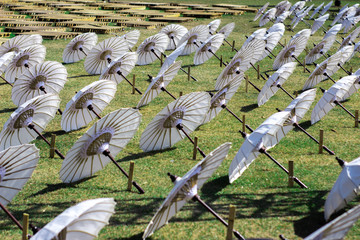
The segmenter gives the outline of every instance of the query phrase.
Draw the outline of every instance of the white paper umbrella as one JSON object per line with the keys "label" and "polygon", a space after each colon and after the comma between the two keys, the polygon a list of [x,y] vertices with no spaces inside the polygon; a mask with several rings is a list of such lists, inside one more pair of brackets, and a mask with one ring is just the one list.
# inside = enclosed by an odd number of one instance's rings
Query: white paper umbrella
{"label": "white paper umbrella", "polygon": [[[332,23],[331,22],[331,26],[335,25],[338,21],[339,22],[340,19],[344,20],[342,19],[344,18],[342,18],[344,14],[347,10],[348,9],[347,7],[343,10],[338,12],[338,13],[335,17]],[[340,22],[341,24],[341,21]]]}
{"label": "white paper umbrella", "polygon": [[290,112],[279,112],[272,115],[267,119],[253,132],[245,138],[245,140],[232,162],[229,169],[229,178],[230,184],[242,175],[242,174],[250,165],[257,157],[260,153],[261,149],[265,148],[265,150],[269,149],[273,147],[285,136],[282,129],[285,122],[290,116]]}
{"label": "white paper umbrella", "polygon": [[305,91],[302,93],[291,102],[284,110],[295,114],[292,116],[293,120],[297,123],[301,121],[301,120],[309,109],[315,98],[316,94],[316,89],[312,89]]}
{"label": "white paper umbrella", "polygon": [[156,77],[152,79],[152,81],[143,95],[136,107],[137,108],[139,108],[143,106],[148,104],[155,98],[163,91],[169,92],[166,89],[167,86],[176,75],[181,66],[182,62],[178,61],[169,66],[169,68],[165,71],[164,72],[160,71],[160,72]]}
{"label": "white paper umbrella", "polygon": [[16,110],[12,113],[10,117],[5,124],[0,134],[0,150],[3,150],[9,147],[28,143],[36,138],[38,135],[32,128],[41,133],[46,127],[48,123],[52,120],[56,113],[59,107],[60,99],[58,95],[50,94],[45,94],[47,95],[42,95],[29,100],[23,104]]}
{"label": "white paper umbrella", "polygon": [[16,53],[14,52],[9,52],[7,53],[6,53],[0,57],[0,78],[4,80],[7,83],[12,86],[14,86],[6,80],[6,79],[1,76],[5,71],[8,66],[16,55]]}
{"label": "white paper umbrella", "polygon": [[299,1],[297,2],[291,6],[292,7],[288,10],[292,13],[291,14],[295,15],[294,14],[294,13],[298,13],[298,11],[303,9],[306,3],[305,1]]}
{"label": "white paper umbrella", "polygon": [[242,76],[235,76],[235,78],[230,81],[215,94],[212,97],[210,103],[210,108],[203,121],[203,125],[204,124],[210,121],[219,114],[222,109],[227,108],[227,104],[236,92],[240,85],[243,78]]}
{"label": "white paper umbrella", "polygon": [[24,72],[26,68],[29,68],[44,61],[46,53],[46,49],[45,46],[41,45],[36,45],[29,47],[19,52],[13,59],[5,71],[5,79],[11,83],[14,83],[17,77],[18,78]]}
{"label": "white paper umbrella", "polygon": [[272,8],[270,9],[266,12],[264,13],[259,22],[259,26],[261,27],[265,25],[271,20],[275,18],[275,15],[277,10],[276,8]]}
{"label": "white paper umbrella", "polygon": [[320,13],[321,16],[325,14],[330,8],[333,2],[334,1],[330,1],[327,5],[325,5],[323,9]]}
{"label": "white paper umbrella", "polygon": [[137,50],[138,57],[138,61],[137,64],[140,65],[146,65],[151,63],[155,61],[156,60],[160,59],[161,55],[166,49],[169,43],[169,38],[167,37],[169,36],[164,33],[158,33],[145,39],[139,46]]}
{"label": "white paper umbrella", "polygon": [[325,91],[323,96],[322,97],[315,106],[312,112],[311,119],[311,124],[313,124],[321,120],[328,112],[334,108],[337,104],[349,90],[352,84],[351,82],[336,82],[335,84],[331,86],[329,90]]}
{"label": "white paper umbrella", "polygon": [[126,42],[128,45],[130,51],[136,44],[140,36],[140,31],[138,30],[133,30],[121,36],[121,38],[123,38]]}
{"label": "white paper umbrella", "polygon": [[343,208],[357,196],[360,190],[360,173],[359,175],[360,167],[360,157],[348,163],[346,162],[341,163],[343,168],[339,176],[327,197],[325,204],[324,209],[325,220],[328,220],[333,213],[338,211]]}
{"label": "white paper umbrella", "polygon": [[358,16],[354,17],[356,16],[352,17],[346,18],[342,21],[342,26],[344,29],[343,33],[347,33],[349,31],[355,26],[357,25],[357,24],[360,20],[360,16]]}
{"label": "white paper umbrella", "polygon": [[274,22],[275,24],[279,23],[283,23],[285,20],[290,14],[290,12],[288,11],[284,11],[282,14],[277,17],[276,18],[275,22]]}
{"label": "white paper umbrella", "polygon": [[341,239],[345,239],[345,237],[349,230],[350,230],[360,217],[360,205],[358,205],[347,212],[338,217],[317,230],[310,235],[303,239],[306,240],[317,240],[324,239],[322,240]]}
{"label": "white paper umbrella", "polygon": [[347,93],[345,94],[341,100],[342,101],[344,101],[359,90],[360,88],[360,76],[358,75],[352,74],[354,75],[346,76],[338,80],[337,82],[350,82],[351,86]]}
{"label": "white paper umbrella", "polygon": [[231,23],[229,23],[222,27],[218,32],[219,33],[220,33],[224,34],[225,38],[226,39],[232,32],[235,27],[235,23],[233,22]]}
{"label": "white paper umbrella", "polygon": [[182,43],[186,42],[186,45],[181,55],[188,55],[195,51],[198,47],[197,48],[196,44],[198,45],[205,41],[207,38],[209,31],[208,32],[208,27],[205,25],[198,25],[189,30],[180,40],[178,44],[179,45],[184,44]]}
{"label": "white paper umbrella", "polygon": [[[163,110],[159,112],[147,126],[141,136],[140,143],[140,148],[145,152],[165,149],[170,147],[185,137],[185,135],[182,130],[189,134],[197,128],[202,122],[210,106],[210,97],[208,93],[204,92],[194,92],[181,97],[167,105]],[[182,127],[183,129],[178,129]]]}
{"label": "white paper umbrella", "polygon": [[334,35],[324,39],[319,43],[306,55],[305,60],[305,64],[311,64],[315,62],[318,59],[325,55],[329,50],[333,44],[336,39],[336,35]]}
{"label": "white paper umbrella", "polygon": [[[273,25],[274,28],[273,29],[269,28],[266,35],[264,36],[266,45],[265,46],[265,50],[267,51],[264,51],[262,56],[259,61],[263,59],[269,55],[271,53],[278,43],[283,36],[285,29],[285,28],[284,24],[280,23],[278,23]],[[277,29],[277,31],[274,30]]]}
{"label": "white paper umbrella", "polygon": [[19,35],[15,37],[10,39],[4,43],[0,46],[0,56],[2,56],[7,53],[9,52],[13,52],[18,53],[29,47],[31,47],[35,45],[39,45],[42,43],[42,39],[41,35],[37,34],[32,34],[34,35]]}
{"label": "white paper umbrella", "polygon": [[324,4],[324,2],[322,2],[319,6],[315,8],[312,14],[309,19],[313,19],[313,18],[320,10]]}
{"label": "white paper umbrella", "polygon": [[284,35],[285,29],[285,25],[282,23],[276,23],[272,25],[266,32],[266,34],[269,34],[274,32],[281,33],[279,34]]}
{"label": "white paper umbrella", "polygon": [[110,217],[115,213],[115,207],[116,203],[113,198],[97,198],[99,199],[94,199],[83,201],[67,209],[46,225],[30,239],[35,240],[67,239],[78,240],[90,240],[96,238],[101,229],[106,225],[108,225]]}
{"label": "white paper umbrella", "polygon": [[119,57],[124,53],[128,51],[129,49],[128,45],[124,38],[118,37],[112,37],[102,41],[92,48],[85,59],[84,64],[85,70],[90,74],[101,74],[109,63],[113,60]]}
{"label": "white paper umbrella", "polygon": [[197,65],[203,64],[205,62],[213,56],[217,57],[219,59],[216,55],[216,51],[220,48],[224,40],[225,35],[221,34],[216,34],[211,36],[206,40],[206,41],[202,43],[196,51],[194,58],[194,64]]}
{"label": "white paper umbrella", "polygon": [[187,28],[181,25],[177,24],[170,24],[161,29],[160,32],[164,33],[168,36],[169,40],[169,43],[166,49],[167,50],[171,50],[176,49],[181,38],[188,32]]}
{"label": "white paper umbrella", "polygon": [[275,73],[270,76],[265,84],[261,90],[257,98],[258,106],[260,106],[266,103],[279,89],[278,85],[281,87],[284,83],[290,76],[292,74],[296,67],[297,63],[293,62],[291,62],[285,64],[278,69]]}
{"label": "white paper umbrella", "polygon": [[254,21],[256,21],[265,11],[269,5],[269,2],[266,2],[268,3],[264,3],[266,4],[262,6],[257,12],[253,20]]}
{"label": "white paper umbrella", "polygon": [[12,146],[0,152],[0,202],[4,207],[9,203],[22,188],[31,176],[38,162],[39,158],[39,149],[37,149],[35,145],[31,144],[23,144],[25,145]]}
{"label": "white paper umbrella", "polygon": [[68,43],[63,52],[63,62],[66,63],[72,63],[77,62],[86,57],[87,55],[90,51],[96,44],[98,40],[96,33],[92,33],[88,32],[90,33],[84,33],[82,34],[77,36]]}
{"label": "white paper umbrella", "polygon": [[264,37],[266,33],[266,28],[263,28],[259,29],[255,31],[248,37],[247,38],[245,42],[243,44],[241,48],[244,48],[250,43],[254,40],[257,39],[264,39]]}
{"label": "white paper umbrella", "polygon": [[[306,17],[306,13],[304,11],[302,14],[298,15],[296,15],[296,19],[293,24],[291,28],[292,30],[297,26],[300,21],[303,21],[304,17]],[[294,18],[295,20],[295,17]]]}
{"label": "white paper umbrella", "polygon": [[116,91],[116,84],[114,81],[106,80],[100,80],[92,83],[83,88],[79,91],[76,94],[67,104],[65,109],[62,115],[61,124],[62,129],[66,131],[66,132],[78,129],[85,126],[98,116],[104,109],[108,105],[115,95]]}
{"label": "white paper umbrella", "polygon": [[63,88],[67,80],[67,71],[65,67],[60,63],[55,61],[47,61],[37,64],[25,70],[23,74],[16,80],[12,89],[12,95],[11,95],[13,103],[18,106],[31,99],[37,96],[49,93],[55,94],[59,95],[60,92]]}
{"label": "white paper umbrella", "polygon": [[311,35],[313,35],[318,29],[322,27],[325,22],[329,17],[329,14],[326,14],[314,20],[314,22],[311,29]]}
{"label": "white paper umbrella", "polygon": [[341,24],[338,24],[332,27],[332,28],[328,30],[323,38],[323,40],[329,37],[332,37],[337,35],[337,34],[341,29]]}
{"label": "white paper umbrella", "polygon": [[185,41],[184,43],[178,46],[171,54],[167,55],[163,63],[163,64],[160,69],[159,73],[165,72],[176,60],[179,55],[180,57],[180,55],[184,49],[187,43]]}
{"label": "white paper umbrella", "polygon": [[116,82],[117,84],[121,83],[132,70],[135,66],[136,63],[138,59],[138,56],[136,52],[126,52],[121,55],[117,58],[115,59],[108,65],[100,76],[99,80],[110,80]]}
{"label": "white paper umbrella", "polygon": [[291,62],[298,57],[305,48],[308,40],[310,36],[310,29],[304,29],[297,33],[289,42],[279,53],[274,61],[273,65],[273,69],[276,70],[286,63]]}
{"label": "white paper umbrella", "polygon": [[281,15],[285,12],[288,12],[292,4],[288,1],[282,1],[275,6],[275,7],[277,10],[276,14],[274,15],[277,17]]}
{"label": "white paper umbrella", "polygon": [[[224,143],[213,151],[196,165],[181,178],[181,177],[172,176],[175,185],[154,216],[145,230],[143,235],[143,239],[145,239],[153,234],[153,232],[167,224],[168,222],[187,202],[195,197],[198,197],[197,193],[205,182],[213,173],[219,166],[226,157],[230,148],[231,143]],[[240,239],[244,239],[237,231],[236,234],[239,234]]]}
{"label": "white paper umbrella", "polygon": [[357,28],[345,38],[343,40],[339,48],[339,50],[344,47],[347,46],[351,45],[351,44],[355,43],[355,39],[359,36],[360,32],[360,26]]}
{"label": "white paper umbrella", "polygon": [[115,156],[122,150],[133,137],[139,126],[141,119],[141,115],[138,110],[127,108],[123,108],[110,113],[95,123],[73,146],[67,153],[62,165],[60,172],[60,179],[66,183],[75,182],[87,177],[94,175],[97,171],[101,170],[110,162],[111,158],[108,157],[108,154]]}
{"label": "white paper umbrella", "polygon": [[209,38],[211,34],[212,35],[216,33],[216,31],[220,25],[221,24],[221,20],[220,19],[216,19],[212,21],[207,25],[207,26],[209,30],[209,34],[208,36]]}

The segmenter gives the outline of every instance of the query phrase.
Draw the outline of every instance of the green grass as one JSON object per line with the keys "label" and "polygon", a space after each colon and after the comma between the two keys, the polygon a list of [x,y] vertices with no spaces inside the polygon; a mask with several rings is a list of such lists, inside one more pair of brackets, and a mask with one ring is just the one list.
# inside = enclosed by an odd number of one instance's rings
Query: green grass
{"label": "green grass", "polygon": [[[242,126],[228,112],[222,111],[217,117],[191,134],[199,138],[199,145],[206,154],[225,142],[232,142],[232,147],[227,158],[201,190],[200,196],[223,217],[227,217],[229,204],[236,205],[236,216],[235,229],[248,238],[277,238],[280,233],[291,239],[299,239],[306,236],[324,224],[323,207],[327,195],[341,170],[334,158],[326,154],[318,154],[318,146],[299,131],[292,131],[275,147],[269,151],[277,160],[286,166],[289,160],[295,161],[295,175],[307,185],[310,189],[287,188],[287,176],[264,156],[260,156],[243,175],[232,184],[228,183],[228,167],[244,140],[238,132]],[[148,223],[173,186],[166,174],[168,172],[181,176],[197,163],[192,160],[192,145],[186,138],[169,150],[145,153],[139,147],[140,137],[147,125],[159,111],[173,100],[163,93],[147,106],[141,108],[142,120],[139,130],[124,150],[116,156],[117,162],[127,170],[131,160],[135,161],[135,179],[147,192],[143,195],[126,191],[127,179],[111,164],[88,180],[75,184],[62,184],[58,174],[62,161],[57,157],[50,159],[47,145],[38,139],[33,142],[41,151],[41,157],[32,177],[21,191],[7,207],[19,220],[24,212],[29,213],[31,222],[38,226],[43,226],[67,208],[83,200],[102,197],[112,197],[117,201],[116,212],[110,219],[110,224],[100,232],[99,239],[140,239]],[[226,228],[196,203],[189,202],[166,226],[155,232],[151,239],[223,239],[226,234]],[[337,107],[315,125],[310,126],[310,116],[314,104],[300,124],[317,138],[321,128],[325,131],[325,144],[344,160],[349,161],[359,156],[358,143],[359,129],[355,129],[353,119]],[[263,106],[257,107],[257,91],[250,86],[246,93],[244,81],[228,105],[231,110],[240,116],[246,114],[247,124],[255,128],[279,108],[283,109],[291,102],[290,98],[280,91]],[[188,81],[186,75],[180,71],[167,88],[173,95],[213,89],[216,77],[222,72],[218,60],[212,58],[203,65],[192,67],[191,72],[199,81]],[[82,62],[65,65],[68,71],[68,81],[60,94],[62,110],[77,91],[94,81],[98,80],[100,76],[87,76]],[[230,22],[236,22],[235,30],[228,39],[231,43],[234,39],[238,49],[245,40],[245,36],[258,29],[258,22],[252,22],[255,13],[246,13],[240,16],[225,16],[221,18],[221,27]],[[48,138],[53,133],[57,134],[57,147],[64,155],[92,124],[85,128],[65,134],[60,127],[61,115],[56,115],[43,134]],[[119,108],[134,107],[140,99],[140,95],[131,93],[131,88],[125,81],[118,85],[117,95],[101,115],[103,116]],[[8,85],[0,84],[0,122],[2,126],[16,108],[11,99],[11,89]],[[148,85],[147,74],[155,76],[159,70],[159,61],[150,65],[135,67],[132,74],[136,74],[137,87],[144,92]],[[69,40],[43,41],[47,49],[46,60],[50,60],[62,62],[62,52]],[[20,239],[21,233],[1,211],[0,216],[0,239]],[[309,75],[299,66],[283,86],[292,93],[301,89]],[[359,108],[360,95],[356,93],[344,104],[351,112]],[[266,81],[256,79],[256,72],[251,69],[246,72],[252,82],[261,88]],[[226,44],[217,53],[228,61],[234,54]],[[154,30],[141,30],[141,36],[137,46],[146,38],[156,33],[159,29]],[[360,62],[359,53],[344,67],[357,69]],[[266,58],[260,64],[262,72],[271,69],[273,60]],[[206,24],[212,20],[203,19],[184,24],[188,29],[199,24]],[[308,48],[321,39],[324,34],[317,32],[308,42]],[[348,233],[348,239],[355,239],[360,235],[360,231],[356,226]],[[193,55],[178,58],[183,61],[183,66],[192,65]],[[266,2],[245,0],[240,3],[258,7]],[[329,80],[318,84],[327,90],[332,84]],[[338,79],[346,75],[340,70],[333,78]],[[296,32],[307,26],[300,22],[294,31]],[[284,39],[289,40],[294,33],[287,31]],[[221,3],[239,4],[232,0],[225,0]],[[99,35],[99,41],[112,36],[106,35]],[[338,47],[336,42],[330,53],[335,52]],[[316,103],[322,95],[318,89]],[[306,53],[302,53],[299,58],[304,59]],[[355,205],[354,200],[346,210]],[[275,54],[280,51],[280,47],[276,47]],[[313,1],[318,6],[322,1]],[[196,3],[210,3],[200,0]],[[330,19],[324,27],[329,27]]]}

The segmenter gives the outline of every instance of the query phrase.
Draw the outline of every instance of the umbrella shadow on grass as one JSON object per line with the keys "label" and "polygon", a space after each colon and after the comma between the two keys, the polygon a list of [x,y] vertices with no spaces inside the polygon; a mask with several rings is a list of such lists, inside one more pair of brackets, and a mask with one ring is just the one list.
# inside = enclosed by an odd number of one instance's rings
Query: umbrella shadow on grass
{"label": "umbrella shadow on grass", "polygon": [[85,77],[89,77],[98,76],[93,74],[87,74],[89,75],[83,74],[85,75],[81,75],[68,77],[68,79],[74,78]]}
{"label": "umbrella shadow on grass", "polygon": [[257,108],[258,106],[258,104],[249,104],[251,105],[247,105],[240,108],[242,109],[239,109],[243,112],[249,112]]}
{"label": "umbrella shadow on grass", "polygon": [[63,130],[58,130],[56,131],[46,132],[46,133],[42,135],[46,138],[50,138],[52,134],[56,134],[54,135],[59,136],[67,134],[69,134]]}
{"label": "umbrella shadow on grass", "polygon": [[157,154],[164,153],[170,151],[172,151],[177,148],[173,147],[170,147],[172,148],[166,148],[168,149],[154,151],[148,152],[144,152],[132,154],[128,154],[126,157],[116,160],[118,162],[126,162],[134,160],[143,158],[148,156],[152,156]]}
{"label": "umbrella shadow on grass", "polygon": [[0,109],[0,113],[14,112],[17,108],[6,108],[1,110]]}

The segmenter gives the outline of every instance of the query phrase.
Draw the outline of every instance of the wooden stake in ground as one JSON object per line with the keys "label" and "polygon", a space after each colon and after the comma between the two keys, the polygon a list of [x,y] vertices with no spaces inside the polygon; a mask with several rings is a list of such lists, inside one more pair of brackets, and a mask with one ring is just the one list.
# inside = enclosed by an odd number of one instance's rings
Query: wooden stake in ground
{"label": "wooden stake in ground", "polygon": [[359,126],[359,110],[355,110],[355,128],[358,128]]}
{"label": "wooden stake in ground", "polygon": [[235,218],[235,210],[236,210],[234,205],[229,205],[229,211],[228,224],[227,231],[226,240],[231,240],[233,239],[232,234],[233,236],[233,230]]}
{"label": "wooden stake in ground", "polygon": [[50,150],[50,158],[54,158],[55,152],[55,144],[56,136],[55,134],[51,134]]}
{"label": "wooden stake in ground", "polygon": [[132,85],[132,94],[135,94],[135,84],[136,78],[135,74],[133,74]]}
{"label": "wooden stake in ground", "polygon": [[288,176],[288,185],[289,187],[293,187],[294,185],[294,161],[289,161],[288,164],[289,173]]}
{"label": "wooden stake in ground", "polygon": [[23,213],[23,225],[22,240],[28,240],[28,235],[29,219],[29,214],[25,213]]}
{"label": "wooden stake in ground", "polygon": [[319,154],[322,154],[323,152],[323,144],[324,130],[321,129],[319,135]]}
{"label": "wooden stake in ground", "polygon": [[128,185],[127,190],[130,191],[131,191],[132,187],[133,176],[134,170],[134,162],[132,161],[130,161],[129,174],[128,181]]}
{"label": "wooden stake in ground", "polygon": [[196,137],[195,136],[194,141],[193,155],[192,159],[195,160],[196,160],[197,151],[198,143],[198,138]]}

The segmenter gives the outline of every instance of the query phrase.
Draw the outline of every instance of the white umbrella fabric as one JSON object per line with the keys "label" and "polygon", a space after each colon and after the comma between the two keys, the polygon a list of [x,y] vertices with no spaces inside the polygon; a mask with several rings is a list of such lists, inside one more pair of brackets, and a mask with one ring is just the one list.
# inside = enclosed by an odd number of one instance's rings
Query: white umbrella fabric
{"label": "white umbrella fabric", "polygon": [[324,2],[323,2],[315,8],[312,14],[309,19],[313,19],[314,16],[320,11],[324,4]]}
{"label": "white umbrella fabric", "polygon": [[325,56],[325,55],[330,49],[336,39],[336,35],[334,35],[324,39],[319,43],[306,55],[305,60],[305,64],[310,64],[314,63],[317,59],[321,58],[321,56]]}
{"label": "white umbrella fabric", "polygon": [[129,32],[128,32],[125,34],[119,37],[124,39],[128,45],[129,50],[131,51],[131,50],[136,44],[137,43],[140,36],[140,31],[138,30],[133,30]]}
{"label": "white umbrella fabric", "polygon": [[140,65],[147,65],[155,61],[160,59],[161,55],[166,49],[170,41],[168,35],[164,33],[161,32],[159,33],[149,37],[142,42],[139,46],[137,50],[138,58],[137,64]]}
{"label": "white umbrella fabric", "polygon": [[185,27],[181,25],[177,24],[170,24],[161,29],[160,32],[165,33],[168,37],[169,39],[169,43],[166,49],[167,50],[172,50],[176,49],[180,40],[188,31],[189,30]]}
{"label": "white umbrella fabric", "polygon": [[259,26],[261,27],[265,25],[271,20],[275,18],[275,13],[276,15],[277,10],[276,8],[272,8],[268,10],[268,11],[263,14],[259,22]]}
{"label": "white umbrella fabric", "polygon": [[42,36],[38,34],[33,34],[31,35],[19,35],[15,37],[10,39],[2,44],[0,47],[0,56],[2,56],[7,53],[9,52],[13,52],[18,53],[29,47],[31,47],[35,45],[40,45],[42,42]]}
{"label": "white umbrella fabric", "polygon": [[326,21],[329,17],[329,14],[326,14],[314,20],[314,22],[311,28],[311,35],[312,35],[320,28],[321,28]]}
{"label": "white umbrella fabric", "polygon": [[16,55],[16,53],[14,52],[10,52],[6,53],[0,57],[0,78],[2,79],[8,84],[12,86],[14,85],[12,84],[6,80],[6,79],[2,77],[2,75],[5,71],[8,66]]}
{"label": "white umbrella fabric", "polygon": [[323,9],[320,13],[321,17],[322,16],[329,10],[332,5],[333,1],[330,1],[329,3],[325,5]]}
{"label": "white umbrella fabric", "polygon": [[207,25],[207,26],[209,30],[209,33],[208,37],[210,37],[210,36],[215,34],[216,32],[216,31],[220,25],[221,24],[221,20],[220,19],[216,19],[212,21]]}
{"label": "white umbrella fabric", "polygon": [[265,11],[269,5],[270,3],[268,2],[264,4],[257,12],[253,20],[254,21],[256,21]]}
{"label": "white umbrella fabric", "polygon": [[347,46],[351,45],[355,43],[355,39],[359,37],[360,33],[360,26],[358,27],[351,33],[345,38],[343,40],[339,48],[339,50],[346,46]]}
{"label": "white umbrella fabric", "polygon": [[203,64],[205,62],[213,56],[215,56],[218,58],[215,53],[222,46],[224,39],[225,36],[222,34],[217,34],[210,36],[207,40],[202,43],[196,51],[194,58],[194,64],[197,65]]}
{"label": "white umbrella fabric", "polygon": [[234,22],[230,22],[232,23],[229,23],[222,27],[222,28],[217,32],[220,33],[224,34],[225,38],[226,39],[232,32],[235,27],[235,23]]}
{"label": "white umbrella fabric", "polygon": [[283,36],[285,31],[285,27],[284,24],[280,23],[276,23],[278,24],[274,24],[271,28],[269,28],[267,32],[264,36],[265,42],[266,43],[265,47],[265,51],[264,51],[262,56],[259,60],[259,61],[263,59],[269,55],[274,49],[276,47],[280,40]]}
{"label": "white umbrella fabric", "polygon": [[188,55],[195,51],[198,47],[197,45],[201,44],[201,42],[204,42],[207,38],[209,31],[208,32],[208,27],[205,25],[198,25],[189,30],[180,40],[177,45],[181,45],[186,42],[186,44],[183,51],[180,55]]}
{"label": "white umbrella fabric", "polygon": [[96,33],[92,33],[90,32],[88,33],[84,33],[77,36],[68,43],[63,52],[63,56],[62,56],[64,64],[65,63],[72,63],[77,62],[85,58],[87,55],[96,44],[98,40]]}

